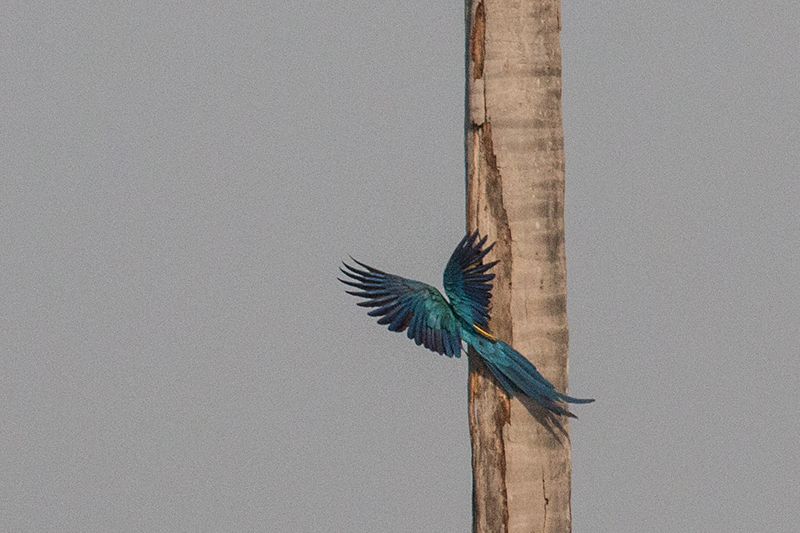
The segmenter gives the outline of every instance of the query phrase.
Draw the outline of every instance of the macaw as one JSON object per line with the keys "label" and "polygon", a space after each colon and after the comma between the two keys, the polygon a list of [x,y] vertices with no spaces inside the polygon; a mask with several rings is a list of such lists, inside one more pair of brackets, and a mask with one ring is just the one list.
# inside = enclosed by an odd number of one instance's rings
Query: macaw
{"label": "macaw", "polygon": [[539,373],[533,364],[511,346],[493,336],[488,326],[493,273],[487,273],[498,261],[481,265],[482,260],[493,247],[494,243],[485,248],[486,236],[480,239],[477,231],[466,235],[458,245],[447,263],[443,277],[444,288],[449,301],[432,285],[386,273],[351,258],[360,268],[343,263],[345,268],[340,271],[350,279],[338,279],[343,283],[359,290],[345,292],[366,300],[356,304],[363,307],[376,307],[367,314],[378,318],[378,324],[387,325],[390,331],[401,332],[407,330],[407,336],[432,351],[451,357],[460,357],[463,343],[473,347],[508,394],[512,396],[520,392],[555,414],[576,418],[561,402],[581,404],[593,402],[595,399],[579,399],[558,392],[550,382]]}

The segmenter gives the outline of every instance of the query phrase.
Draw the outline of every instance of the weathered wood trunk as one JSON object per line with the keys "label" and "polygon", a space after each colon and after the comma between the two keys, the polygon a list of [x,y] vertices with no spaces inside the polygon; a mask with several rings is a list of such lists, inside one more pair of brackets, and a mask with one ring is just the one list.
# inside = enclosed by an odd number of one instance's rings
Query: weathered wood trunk
{"label": "weathered wood trunk", "polygon": [[[492,331],[525,355],[561,392],[567,389],[568,328],[566,314],[566,271],[564,245],[564,160],[561,104],[560,1],[556,0],[467,0],[467,100],[466,145],[468,231],[476,229],[497,243],[489,259],[500,259],[494,284]],[[537,406],[516,398],[509,400],[480,359],[470,353],[469,414],[473,454],[473,532],[530,532],[563,533],[571,531],[571,465],[568,421],[563,417],[553,417]]]}

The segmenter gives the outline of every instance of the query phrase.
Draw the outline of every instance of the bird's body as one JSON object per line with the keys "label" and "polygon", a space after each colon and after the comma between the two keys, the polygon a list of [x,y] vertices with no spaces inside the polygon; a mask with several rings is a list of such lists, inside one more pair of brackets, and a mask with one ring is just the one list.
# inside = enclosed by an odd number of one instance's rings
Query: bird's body
{"label": "bird's body", "polygon": [[482,265],[481,261],[494,245],[483,248],[487,238],[479,239],[477,232],[464,237],[451,256],[444,273],[444,287],[449,301],[435,288],[427,284],[386,273],[354,260],[362,269],[345,264],[346,269],[340,270],[352,280],[339,280],[360,290],[347,293],[366,299],[359,306],[376,307],[367,314],[379,317],[378,324],[387,325],[390,331],[407,331],[407,336],[430,350],[451,357],[460,357],[462,342],[474,348],[506,391],[511,395],[521,392],[555,414],[575,417],[559,402],[574,403],[588,403],[595,400],[574,398],[558,392],[551,383],[538,372],[533,364],[510,346],[491,335],[488,324],[493,274],[487,273],[497,262]]}

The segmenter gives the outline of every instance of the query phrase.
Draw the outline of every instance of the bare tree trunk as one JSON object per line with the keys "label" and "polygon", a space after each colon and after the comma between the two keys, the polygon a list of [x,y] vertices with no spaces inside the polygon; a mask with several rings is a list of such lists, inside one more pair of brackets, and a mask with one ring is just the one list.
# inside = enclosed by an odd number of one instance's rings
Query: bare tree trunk
{"label": "bare tree trunk", "polygon": [[[566,274],[563,213],[564,191],[564,161],[561,105],[560,0],[467,0],[467,106],[466,139],[468,230],[478,229],[497,242],[491,259],[500,259],[494,286],[492,327],[495,334],[526,355],[559,391],[566,391],[568,334],[566,311]],[[469,413],[473,455],[473,532],[532,532],[563,533],[571,531],[571,464],[568,420],[550,415],[538,406],[516,398],[509,400],[478,356],[470,352]]]}

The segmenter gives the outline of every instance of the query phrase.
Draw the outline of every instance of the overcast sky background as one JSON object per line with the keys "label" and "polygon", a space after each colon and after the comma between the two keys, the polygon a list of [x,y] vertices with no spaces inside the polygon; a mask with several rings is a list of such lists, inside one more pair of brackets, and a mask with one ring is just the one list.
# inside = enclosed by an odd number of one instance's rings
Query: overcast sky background
{"label": "overcast sky background", "polygon": [[[471,527],[471,474],[466,401],[467,361],[439,357],[376,325],[336,281],[338,263],[349,255],[399,274],[439,284],[444,264],[464,232],[463,93],[463,3],[453,0],[267,2],[230,4],[186,2],[6,2],[0,26],[0,530],[11,532],[324,532],[465,532]],[[572,428],[574,532],[796,532],[800,516],[800,4],[794,0],[760,2],[563,0],[563,104],[567,167],[566,232],[571,393],[598,401],[578,408]]]}

